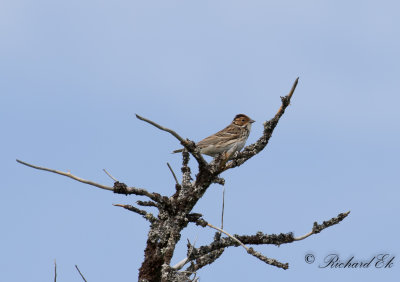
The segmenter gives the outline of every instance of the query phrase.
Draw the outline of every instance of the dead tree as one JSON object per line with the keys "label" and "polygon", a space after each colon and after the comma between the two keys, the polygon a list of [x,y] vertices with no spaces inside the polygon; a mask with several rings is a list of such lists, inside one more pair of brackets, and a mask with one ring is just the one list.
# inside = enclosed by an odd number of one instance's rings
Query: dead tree
{"label": "dead tree", "polygon": [[[75,180],[120,194],[143,196],[148,198],[144,201],[136,201],[137,205],[144,208],[140,208],[130,205],[116,205],[143,216],[151,224],[144,253],[144,260],[139,270],[139,281],[193,281],[190,277],[200,269],[218,259],[227,247],[244,247],[247,253],[270,265],[287,270],[289,265],[267,257],[247,245],[260,245],[269,244],[278,245],[290,243],[304,239],[342,221],[350,212],[341,213],[337,216],[319,225],[316,221],[309,233],[296,238],[292,233],[270,234],[265,234],[261,232],[251,235],[231,235],[225,231],[209,223],[198,213],[192,213],[193,208],[213,182],[224,186],[225,180],[219,176],[226,170],[232,169],[241,165],[264,149],[268,143],[274,130],[289,104],[298,82],[297,77],[288,95],[281,97],[282,104],[273,118],[263,123],[264,129],[261,137],[253,144],[246,146],[241,152],[237,152],[229,162],[222,155],[215,158],[209,163],[203,158],[194,142],[183,138],[174,131],[138,115],[137,118],[173,135],[184,148],[182,155],[182,179],[181,184],[171,169],[176,182],[174,194],[168,197],[142,188],[132,187],[118,181],[105,171],[115,182],[113,187],[100,184],[80,178],[70,173],[37,166],[18,160],[18,162],[33,168],[48,171],[69,177]],[[192,223],[204,227],[210,227],[218,230],[210,244],[198,247],[188,244],[187,257],[175,265],[171,265],[171,261],[175,248],[181,237],[182,230]],[[196,160],[198,165],[198,173],[192,178],[191,170],[188,165],[190,155]],[[158,209],[158,215],[154,215],[144,209],[148,207],[154,207]]]}

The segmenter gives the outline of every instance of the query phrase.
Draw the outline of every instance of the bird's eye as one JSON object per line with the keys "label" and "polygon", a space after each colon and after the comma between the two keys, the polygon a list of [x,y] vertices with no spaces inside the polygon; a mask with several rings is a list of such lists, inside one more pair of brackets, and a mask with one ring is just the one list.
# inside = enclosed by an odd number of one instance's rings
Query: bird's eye
{"label": "bird's eye", "polygon": [[240,121],[244,122],[246,120],[243,119]]}

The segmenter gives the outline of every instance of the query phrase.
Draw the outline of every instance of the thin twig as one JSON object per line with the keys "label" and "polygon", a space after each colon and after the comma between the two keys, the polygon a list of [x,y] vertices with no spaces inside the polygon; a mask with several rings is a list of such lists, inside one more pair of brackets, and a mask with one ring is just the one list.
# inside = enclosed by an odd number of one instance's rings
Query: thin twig
{"label": "thin twig", "polygon": [[69,172],[64,172],[56,170],[38,166],[27,163],[17,159],[16,161],[19,163],[20,163],[29,167],[54,173],[68,177],[80,182],[87,184],[103,189],[111,191],[115,190],[114,189],[113,187],[108,186],[97,183],[87,180],[80,178],[74,175]]}
{"label": "thin twig", "polygon": [[173,130],[162,126],[150,120],[140,116],[140,115],[136,114],[137,118],[150,124],[163,131],[165,131],[169,133],[179,140],[182,145],[194,156],[198,163],[201,168],[205,169],[208,163],[207,163],[203,157],[196,148],[196,147],[195,143],[188,140],[185,140],[178,134]]}
{"label": "thin twig", "polygon": [[221,229],[225,228],[224,227],[224,204],[225,190],[225,186],[223,190],[222,203],[222,207],[221,222]]}
{"label": "thin twig", "polygon": [[57,269],[56,258],[54,261],[54,282],[58,281],[57,280]]}
{"label": "thin twig", "polygon": [[152,201],[141,201],[139,200],[135,202],[137,203],[137,204],[141,206],[145,206],[156,207],[158,208],[160,206],[156,205],[158,204]]}
{"label": "thin twig", "polygon": [[285,270],[289,268],[289,264],[287,263],[282,263],[274,259],[269,258],[263,255],[259,252],[255,251],[254,249],[250,247],[248,251],[248,253],[252,255],[262,261],[270,265],[276,266],[276,267],[280,268],[285,269]]}
{"label": "thin twig", "polygon": [[[290,91],[284,98],[286,98],[290,104],[290,100],[293,95],[294,92],[296,88],[298,83],[299,78],[298,76],[294,83]],[[276,115],[281,115],[283,110],[287,107],[283,104],[282,104],[278,111]]]}
{"label": "thin twig", "polygon": [[167,165],[173,176],[176,182],[176,184],[179,184],[179,182],[172,168],[168,162],[167,161]]}
{"label": "thin twig", "polygon": [[218,231],[223,233],[235,241],[248,251],[249,251],[249,248],[246,246],[239,240],[222,229],[212,225],[209,223],[206,225],[212,228],[217,230]]}
{"label": "thin twig", "polygon": [[178,134],[174,131],[168,128],[162,126],[152,121],[141,116],[137,114],[135,114],[137,118],[150,124],[156,127],[161,130],[165,131],[171,134],[176,138],[183,144],[187,144],[187,141],[185,140]]}
{"label": "thin twig", "polygon": [[294,241],[299,241],[305,239],[310,236],[314,234],[316,234],[320,232],[324,229],[336,224],[337,224],[349,215],[350,211],[344,213],[340,213],[337,217],[335,217],[327,221],[325,221],[321,224],[319,224],[316,222],[315,221],[312,229],[313,230],[308,233],[302,236],[294,238]]}
{"label": "thin twig", "polygon": [[113,206],[122,207],[126,209],[139,214],[144,216],[145,214],[146,216],[147,212],[143,210],[141,210],[131,205],[115,204],[113,204]]}
{"label": "thin twig", "polygon": [[115,204],[112,205],[114,206],[121,207],[128,210],[139,214],[143,216],[143,217],[151,222],[157,221],[155,220],[157,219],[153,216],[154,215],[143,210],[137,208],[131,205]]}
{"label": "thin twig", "polygon": [[305,239],[310,236],[314,234],[314,232],[312,231],[302,236],[294,238],[294,241],[299,241]]}
{"label": "thin twig", "polygon": [[207,254],[203,256],[198,257],[195,259],[196,263],[193,263],[193,259],[191,257],[191,265],[185,270],[188,271],[195,272],[200,269],[207,265],[209,265],[216,261],[224,252],[225,249],[223,248],[216,250]]}
{"label": "thin twig", "polygon": [[189,261],[189,257],[190,257],[192,253],[197,240],[197,237],[196,237],[193,244],[190,244],[190,242],[188,239],[188,246],[190,246],[189,250],[188,251],[187,257],[176,264],[172,267],[173,269],[178,270],[182,269],[185,264]]}
{"label": "thin twig", "polygon": [[94,186],[103,189],[111,191],[115,193],[126,194],[126,195],[131,194],[142,196],[147,196],[154,201],[159,202],[163,201],[159,194],[148,192],[146,189],[133,187],[128,187],[126,184],[117,182],[114,183],[114,187],[104,185],[91,181],[83,179],[74,175],[69,172],[64,172],[44,167],[42,167],[30,164],[17,159],[17,162],[32,168],[46,171],[65,176],[80,182]]}
{"label": "thin twig", "polygon": [[75,267],[84,281],[87,282],[87,281],[79,269],[77,265],[75,265]]}
{"label": "thin twig", "polygon": [[239,240],[225,231],[208,223],[207,226],[208,226],[217,230],[225,234],[232,239],[242,246],[242,247],[246,249],[247,253],[248,253],[266,263],[280,268],[287,269],[288,269],[288,264],[286,263],[282,263],[274,259],[269,258],[256,251],[252,248],[250,248],[245,245]]}
{"label": "thin twig", "polygon": [[103,170],[110,178],[116,182],[118,182],[118,180],[111,175],[106,169],[103,169]]}

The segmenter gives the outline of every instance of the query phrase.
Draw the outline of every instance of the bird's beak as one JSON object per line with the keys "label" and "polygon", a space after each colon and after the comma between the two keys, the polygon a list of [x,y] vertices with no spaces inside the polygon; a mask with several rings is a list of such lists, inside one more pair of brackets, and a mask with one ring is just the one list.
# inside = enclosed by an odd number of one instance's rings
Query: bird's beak
{"label": "bird's beak", "polygon": [[250,123],[254,123],[255,121],[251,119],[250,118]]}

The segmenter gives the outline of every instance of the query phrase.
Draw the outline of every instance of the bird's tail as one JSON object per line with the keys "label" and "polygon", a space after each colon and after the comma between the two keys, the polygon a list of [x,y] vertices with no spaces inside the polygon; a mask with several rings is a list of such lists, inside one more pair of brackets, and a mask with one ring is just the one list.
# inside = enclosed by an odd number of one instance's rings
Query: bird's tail
{"label": "bird's tail", "polygon": [[183,151],[183,149],[177,149],[179,150],[175,150],[171,153],[179,153]]}

